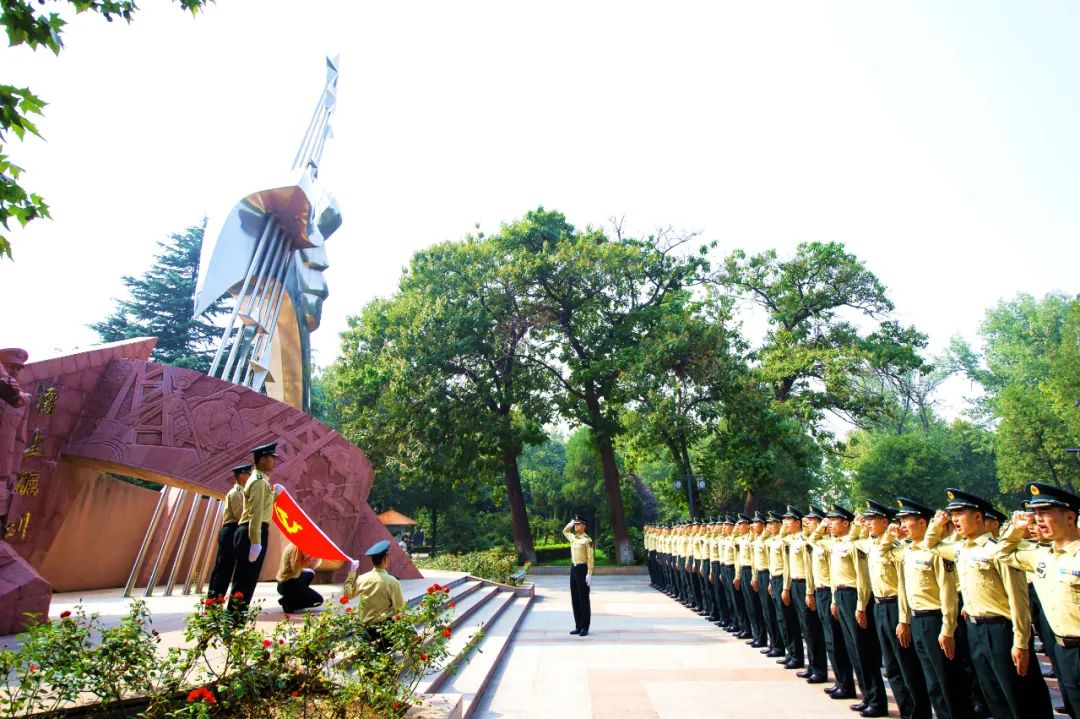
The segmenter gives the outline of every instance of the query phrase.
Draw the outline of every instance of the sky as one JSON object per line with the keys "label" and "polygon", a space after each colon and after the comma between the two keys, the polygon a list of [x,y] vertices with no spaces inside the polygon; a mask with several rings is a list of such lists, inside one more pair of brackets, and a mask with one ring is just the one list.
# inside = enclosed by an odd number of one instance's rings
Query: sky
{"label": "sky", "polygon": [[[391,294],[413,251],[481,229],[489,232],[539,206],[561,210],[576,226],[603,226],[617,216],[636,234],[667,226],[718,241],[717,259],[736,248],[789,254],[803,241],[841,241],[886,283],[900,319],[928,333],[933,355],[956,334],[974,341],[986,309],[1019,293],[1077,292],[1080,273],[1080,134],[1074,130],[1080,111],[1080,5],[1070,2],[701,2],[442,2],[374,3],[309,0],[221,0],[194,19],[164,0],[145,0],[131,25],[85,16],[72,18],[61,55],[0,48],[0,83],[27,85],[50,103],[38,126],[44,137],[4,148],[26,171],[23,184],[46,197],[54,217],[11,233],[16,261],[0,261],[0,346],[23,346],[34,359],[96,342],[87,325],[108,315],[124,292],[121,276],[146,270],[161,240],[267,186],[288,170],[324,81],[326,55],[340,55],[339,105],[319,176],[341,205],[345,223],[328,242],[330,296],[313,343],[317,364],[334,360],[346,319],[375,297]],[[949,389],[942,409],[955,415],[972,389],[962,381]]]}

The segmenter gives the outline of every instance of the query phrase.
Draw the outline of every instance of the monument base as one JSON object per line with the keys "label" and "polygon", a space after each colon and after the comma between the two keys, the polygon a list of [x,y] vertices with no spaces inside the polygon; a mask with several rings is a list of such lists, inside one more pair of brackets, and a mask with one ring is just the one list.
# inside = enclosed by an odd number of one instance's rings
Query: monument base
{"label": "monument base", "polygon": [[9,543],[0,540],[0,635],[16,634],[24,630],[33,620],[31,615],[35,615],[43,619],[47,619],[52,595],[51,587],[14,549]]}

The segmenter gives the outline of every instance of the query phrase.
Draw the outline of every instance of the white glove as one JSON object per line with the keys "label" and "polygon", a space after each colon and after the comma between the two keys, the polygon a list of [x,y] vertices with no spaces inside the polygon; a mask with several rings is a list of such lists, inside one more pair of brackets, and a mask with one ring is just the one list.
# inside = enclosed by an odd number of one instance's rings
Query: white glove
{"label": "white glove", "polygon": [[283,485],[279,483],[275,483],[272,488],[275,497],[278,497],[285,489]]}
{"label": "white glove", "polygon": [[261,544],[252,544],[249,549],[248,560],[250,563],[254,563],[258,558],[261,553],[263,548]]}
{"label": "white glove", "polygon": [[591,574],[587,574],[586,577],[586,585],[591,588]]}
{"label": "white glove", "polygon": [[359,561],[354,559],[355,560],[350,560],[350,568],[352,572],[356,572],[358,569],[359,565]]}

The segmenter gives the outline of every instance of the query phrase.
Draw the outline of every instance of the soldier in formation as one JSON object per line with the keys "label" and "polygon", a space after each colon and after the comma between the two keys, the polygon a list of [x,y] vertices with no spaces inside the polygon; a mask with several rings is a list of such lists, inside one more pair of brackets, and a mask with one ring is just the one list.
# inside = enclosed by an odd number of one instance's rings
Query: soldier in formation
{"label": "soldier in formation", "polygon": [[[782,513],[733,514],[710,521],[645,527],[651,584],[777,661],[810,684],[834,683],[823,690],[837,700],[860,699],[849,707],[862,717],[888,716],[886,678],[901,717],[916,719],[1049,719],[1056,712],[1076,718],[1080,701],[1080,497],[1058,487],[1031,482],[1022,510],[1007,517],[982,498],[953,488],[946,491],[944,512],[902,496],[887,504],[870,500],[856,513],[836,503],[828,511],[811,504],[805,512],[791,505]],[[1042,624],[1040,634],[1061,688],[1063,706],[1054,707],[1035,654],[1033,624]],[[1042,616],[1032,615],[1037,602]]]}

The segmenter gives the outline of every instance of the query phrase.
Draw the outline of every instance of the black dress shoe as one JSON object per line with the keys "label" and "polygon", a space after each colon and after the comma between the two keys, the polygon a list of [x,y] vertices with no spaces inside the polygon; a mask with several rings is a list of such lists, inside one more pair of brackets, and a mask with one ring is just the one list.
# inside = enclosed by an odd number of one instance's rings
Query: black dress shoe
{"label": "black dress shoe", "polygon": [[773,650],[767,646],[766,646],[760,650],[760,653],[764,655],[769,655]]}
{"label": "black dress shoe", "polygon": [[788,661],[785,657],[785,659],[778,659],[777,658],[776,663],[783,666],[787,669],[787,665]]}
{"label": "black dress shoe", "polygon": [[577,635],[581,634],[581,630],[577,629],[573,630],[568,633],[572,635]]}
{"label": "black dress shoe", "polygon": [[756,641],[747,643],[753,648],[758,648],[767,647],[767,643],[763,641]]}
{"label": "black dress shoe", "polygon": [[841,691],[831,693],[829,694],[831,698],[838,700],[844,700],[851,699],[856,697],[856,692],[853,690],[848,691],[844,690],[839,690]]}
{"label": "black dress shoe", "polygon": [[797,678],[807,679],[812,676],[812,670],[804,670],[796,673]]}
{"label": "black dress shoe", "polygon": [[802,669],[806,666],[804,662],[797,661],[795,662],[789,661],[785,664],[785,668],[791,670],[798,669]]}
{"label": "black dress shoe", "polygon": [[827,676],[823,674],[810,674],[810,676],[806,678],[807,684],[819,684],[827,682]]}
{"label": "black dress shoe", "polygon": [[752,632],[741,631],[737,634],[736,638],[741,640],[752,639]]}
{"label": "black dress shoe", "polygon": [[1068,715],[1068,712],[1065,706],[1055,706],[1054,709],[1056,713],[1064,715]]}
{"label": "black dress shoe", "polygon": [[856,712],[860,712],[868,708],[869,706],[865,701],[849,706],[849,709]]}
{"label": "black dress shoe", "polygon": [[766,655],[771,658],[781,657],[785,656],[784,650],[776,648],[769,651]]}
{"label": "black dress shoe", "polygon": [[583,637],[587,636],[589,633],[590,632],[586,629],[585,629],[580,632],[580,636]]}
{"label": "black dress shoe", "polygon": [[868,708],[860,712],[860,716],[865,717],[884,717],[888,716],[888,708]]}
{"label": "black dress shoe", "polygon": [[839,692],[843,691],[843,687],[839,683],[834,683],[834,685],[828,688],[823,689],[824,693],[831,695]]}

